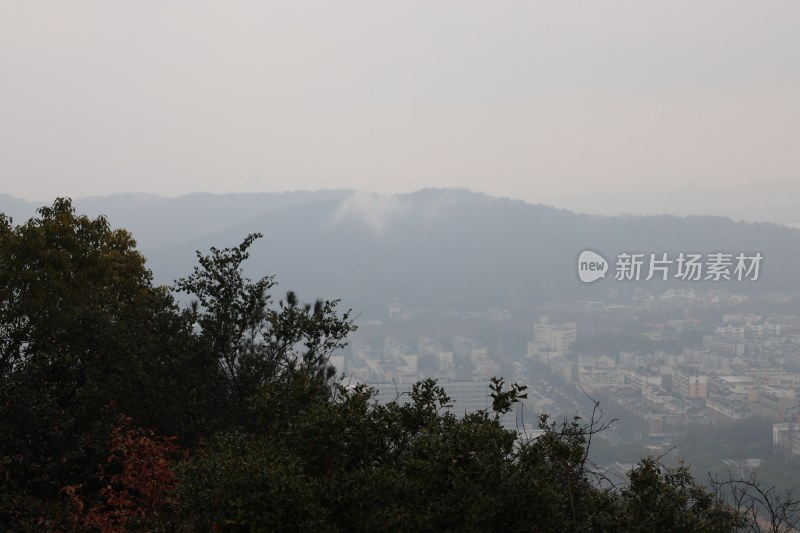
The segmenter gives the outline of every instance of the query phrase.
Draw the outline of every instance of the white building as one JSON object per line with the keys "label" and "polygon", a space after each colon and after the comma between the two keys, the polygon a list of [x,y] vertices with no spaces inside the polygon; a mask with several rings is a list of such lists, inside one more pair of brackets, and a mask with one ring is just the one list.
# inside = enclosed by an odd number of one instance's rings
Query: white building
{"label": "white building", "polygon": [[539,323],[534,324],[534,344],[538,350],[554,352],[557,356],[563,356],[567,355],[572,344],[576,343],[577,337],[577,327],[575,322],[556,325],[550,324],[547,317],[542,317]]}
{"label": "white building", "polygon": [[778,454],[795,458],[800,457],[800,424],[791,422],[787,423],[781,423],[773,424],[773,449]]}

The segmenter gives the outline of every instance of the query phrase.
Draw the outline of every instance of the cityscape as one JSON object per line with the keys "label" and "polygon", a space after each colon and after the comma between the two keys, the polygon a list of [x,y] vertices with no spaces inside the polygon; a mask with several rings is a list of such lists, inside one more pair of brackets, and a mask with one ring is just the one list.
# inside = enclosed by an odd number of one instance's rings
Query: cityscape
{"label": "cityscape", "polygon": [[[628,304],[584,300],[568,305],[548,304],[543,308],[554,316],[542,315],[524,325],[511,312],[495,309],[480,313],[435,313],[431,310],[406,307],[397,298],[388,304],[386,324],[376,320],[360,326],[370,333],[354,333],[350,347],[330,360],[344,378],[366,383],[377,389],[377,402],[403,401],[418,380],[432,377],[445,387],[456,416],[491,407],[489,379],[497,376],[529,386],[527,400],[503,421],[505,427],[535,434],[538,414],[587,416],[595,400],[607,412],[614,412],[622,431],[607,431],[616,439],[625,439],[651,450],[665,450],[691,429],[738,423],[758,416],[770,420],[774,455],[790,459],[800,460],[800,315],[779,312],[761,313],[732,311],[749,307],[750,296],[714,290],[669,289],[657,295],[638,289]],[[455,320],[493,325],[514,324],[517,332],[528,333],[521,354],[458,332],[448,337],[410,336],[419,323],[446,323]],[[764,300],[773,298],[775,306],[790,299],[781,295],[764,298],[756,307],[766,307]]]}

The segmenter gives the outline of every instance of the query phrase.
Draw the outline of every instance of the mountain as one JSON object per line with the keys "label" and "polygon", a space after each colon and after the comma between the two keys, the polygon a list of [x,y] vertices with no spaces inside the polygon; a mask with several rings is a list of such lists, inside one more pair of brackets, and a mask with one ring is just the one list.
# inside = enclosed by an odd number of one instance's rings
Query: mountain
{"label": "mountain", "polygon": [[0,212],[12,218],[14,223],[22,223],[32,216],[41,204],[18,198],[5,194],[0,194]]}
{"label": "mountain", "polygon": [[[74,204],[78,212],[93,217],[106,214],[113,226],[127,228],[137,240],[139,247],[148,258],[153,251],[172,246],[235,225],[272,210],[307,202],[331,199],[343,199],[353,194],[351,190],[324,190],[320,191],[296,191],[277,193],[232,194],[218,195],[206,193],[197,193],[171,198],[148,194],[121,194],[75,199]],[[0,195],[0,211],[12,216],[18,224],[34,215],[39,203],[19,199],[6,195]]]}
{"label": "mountain", "polygon": [[578,193],[550,198],[546,203],[580,212],[613,216],[621,214],[671,214],[680,216],[699,215],[713,215],[729,217],[734,220],[757,222],[772,222],[800,228],[800,207],[797,200],[800,196],[800,180],[763,180],[755,183],[726,187],[704,187],[689,185],[662,192],[643,192],[637,189],[598,191],[590,193]]}
{"label": "mountain", "polygon": [[[248,233],[261,232],[265,236],[254,244],[247,272],[253,277],[275,274],[279,285],[272,295],[278,297],[287,289],[296,290],[302,298],[342,298],[342,304],[369,317],[385,317],[387,302],[396,297],[409,306],[443,309],[479,310],[494,307],[525,311],[543,302],[568,298],[603,299],[612,292],[671,287],[699,289],[720,288],[738,292],[794,292],[800,290],[800,230],[774,224],[737,222],[719,216],[608,216],[588,215],[460,190],[430,189],[408,194],[384,196],[347,191],[331,191],[241,195],[192,195],[176,198],[124,195],[76,201],[77,209],[91,215],[106,213],[113,225],[129,228],[138,240],[158,283],[168,283],[190,272],[196,261],[195,250],[238,245]],[[668,282],[620,282],[613,279],[614,257],[623,251],[647,253],[710,252],[759,252],[764,256],[759,281],[694,282],[675,280]],[[579,282],[576,273],[577,255],[587,247],[601,252],[612,264],[606,279],[589,285]]]}

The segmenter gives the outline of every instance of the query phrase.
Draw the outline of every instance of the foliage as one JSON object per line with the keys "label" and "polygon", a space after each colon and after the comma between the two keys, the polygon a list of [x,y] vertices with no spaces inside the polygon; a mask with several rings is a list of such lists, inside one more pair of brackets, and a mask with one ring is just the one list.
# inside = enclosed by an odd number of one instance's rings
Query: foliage
{"label": "foliage", "polygon": [[111,401],[145,427],[152,427],[162,434],[177,434],[183,444],[194,448],[217,432],[254,424],[252,396],[262,383],[288,388],[293,374],[305,369],[315,369],[315,394],[321,398],[329,396],[333,369],[326,363],[332,351],[344,345],[344,338],[353,327],[347,313],[339,317],[334,300],[303,305],[292,292],[272,309],[264,291],[274,284],[268,279],[254,283],[242,277],[240,266],[255,235],[235,249],[215,250],[203,257],[196,272],[177,287],[190,292],[201,304],[182,312],[166,287],[156,287],[129,233],[111,228],[104,216],[93,219],[76,214],[69,199],[57,199],[52,206],[40,208],[38,216],[19,226],[0,215],[0,458],[4,458],[0,475],[0,530],[32,527],[39,516],[59,513],[61,486],[89,484],[105,451],[105,441],[116,415],[106,407]]}
{"label": "foliage", "polygon": [[228,407],[220,414],[229,424],[247,426],[252,419],[251,401],[260,388],[269,383],[277,402],[294,383],[296,376],[312,377],[308,384],[314,383],[314,394],[324,398],[331,393],[330,382],[336,372],[328,363],[331,353],[345,346],[346,335],[355,329],[348,311],[339,316],[337,312],[338,301],[317,301],[312,305],[301,302],[292,290],[275,307],[267,291],[275,285],[272,277],[264,277],[254,282],[244,276],[242,264],[249,256],[248,249],[261,234],[250,234],[238,247],[221,249],[212,248],[210,254],[197,253],[199,264],[191,275],[176,281],[176,289],[198,298],[184,316],[198,326],[200,343],[210,356],[218,359],[227,380],[227,390],[220,404]]}
{"label": "foliage", "polygon": [[208,400],[203,388],[207,373],[216,370],[195,357],[190,325],[181,317],[167,288],[154,287],[143,257],[135,249],[135,241],[126,231],[111,229],[106,219],[77,216],[69,200],[57,199],[52,206],[39,209],[38,216],[17,227],[8,218],[0,217],[0,426],[0,457],[11,458],[0,477],[0,529],[10,529],[13,524],[28,523],[41,513],[42,502],[57,502],[60,487],[90,479],[104,451],[105,441],[116,415],[105,407],[112,400],[142,423],[168,433],[179,433],[189,439],[199,431],[193,415]]}
{"label": "foliage", "polygon": [[[181,504],[183,518],[197,531],[216,523],[223,531],[283,530],[364,531],[565,531],[596,530],[619,531],[732,531],[739,517],[709,491],[693,482],[685,469],[669,470],[652,460],[646,460],[632,473],[629,487],[602,489],[591,480],[586,461],[586,446],[593,430],[578,419],[556,423],[543,416],[540,421],[541,436],[529,440],[502,428],[496,415],[499,411],[473,413],[459,419],[446,409],[450,402],[444,390],[431,379],[416,383],[408,403],[375,404],[372,390],[361,385],[350,388],[339,385],[335,400],[309,405],[298,415],[261,435],[236,432],[219,435],[210,446],[182,466]],[[513,396],[514,392],[497,387],[495,394]]]}
{"label": "foliage", "polygon": [[132,530],[167,531],[170,524],[169,515],[177,501],[174,493],[177,486],[177,479],[172,462],[180,449],[175,443],[176,437],[161,438],[154,431],[133,427],[132,418],[121,414],[112,432],[106,464],[100,467],[99,482],[94,484],[100,487],[93,495],[86,494],[88,488],[85,484],[69,485],[61,489],[71,505],[68,521],[71,531],[97,531],[101,533],[121,533]]}
{"label": "foliage", "polygon": [[[183,467],[183,483],[180,490],[184,515],[197,530],[217,522],[229,531],[318,529],[325,530],[392,530],[416,527],[461,530],[489,524],[511,508],[510,501],[503,504],[499,494],[509,494],[501,489],[514,447],[514,435],[504,430],[484,413],[472,414],[460,420],[444,409],[449,400],[441,387],[430,380],[418,383],[411,394],[411,403],[374,404],[372,390],[363,386],[348,388],[337,384],[334,401],[309,403],[298,415],[280,421],[263,435],[222,434],[212,445]],[[273,402],[259,403],[259,410],[275,408]],[[486,490],[493,479],[498,491]]]}
{"label": "foliage", "polygon": [[647,532],[654,531],[733,531],[744,524],[743,517],[727,506],[710,491],[694,481],[687,468],[682,465],[676,468],[668,468],[651,458],[646,458],[630,474],[630,485],[621,491],[625,510],[622,530]]}

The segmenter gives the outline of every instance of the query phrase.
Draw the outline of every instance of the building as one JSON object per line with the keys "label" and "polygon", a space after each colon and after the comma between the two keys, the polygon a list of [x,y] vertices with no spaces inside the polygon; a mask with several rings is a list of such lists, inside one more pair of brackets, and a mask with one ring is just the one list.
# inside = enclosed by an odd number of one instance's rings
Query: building
{"label": "building", "polygon": [[708,392],[708,377],[704,374],[699,373],[697,370],[687,367],[678,367],[673,374],[673,390],[679,397],[687,399],[707,398]]}
{"label": "building", "polygon": [[649,388],[665,388],[664,375],[644,369],[635,370],[629,369],[623,373],[625,384],[631,384],[635,390],[639,391],[640,393]]}
{"label": "building", "polygon": [[544,351],[554,352],[557,356],[566,356],[569,352],[569,348],[577,341],[577,330],[576,323],[572,322],[558,325],[550,324],[547,317],[541,317],[540,322],[534,325],[534,343],[537,349]]}
{"label": "building", "polygon": [[800,424],[790,422],[788,423],[781,423],[773,424],[773,449],[776,454],[796,458],[800,457]]}
{"label": "building", "polygon": [[733,398],[721,396],[715,396],[706,400],[706,410],[708,415],[715,421],[719,423],[732,423],[751,418],[753,414],[746,403]]}

